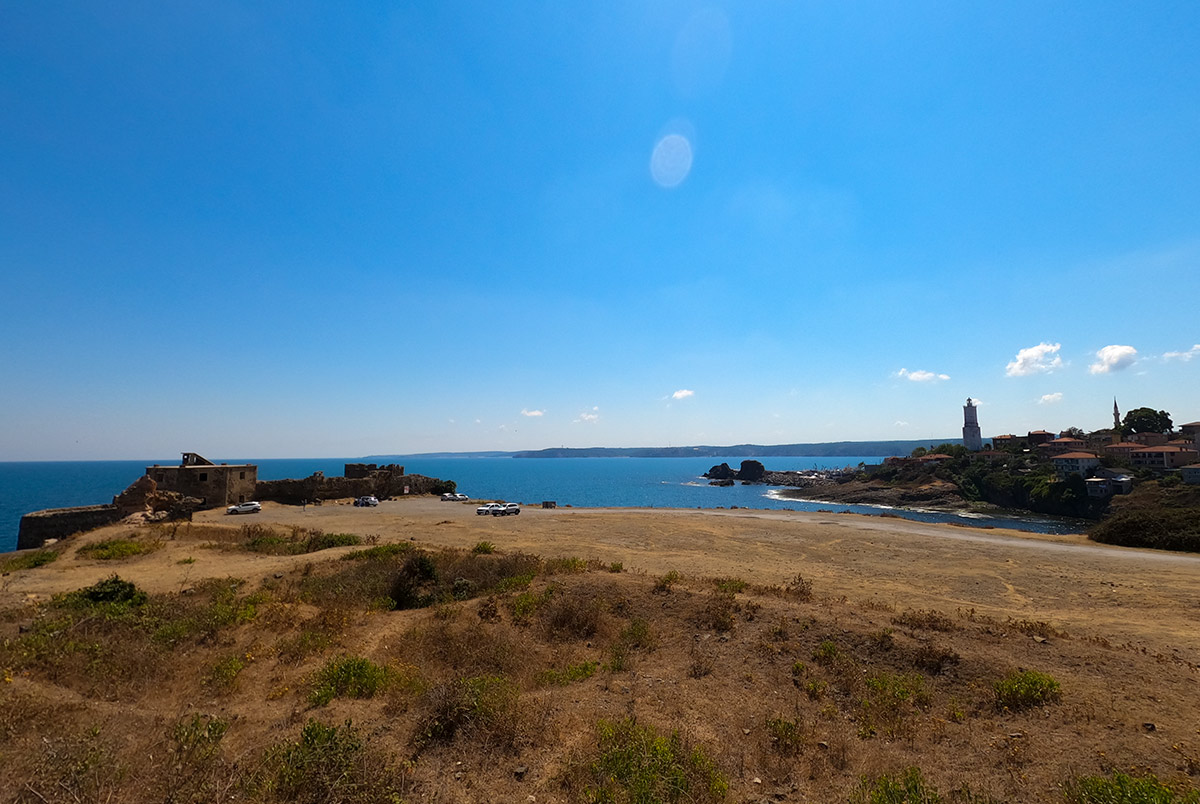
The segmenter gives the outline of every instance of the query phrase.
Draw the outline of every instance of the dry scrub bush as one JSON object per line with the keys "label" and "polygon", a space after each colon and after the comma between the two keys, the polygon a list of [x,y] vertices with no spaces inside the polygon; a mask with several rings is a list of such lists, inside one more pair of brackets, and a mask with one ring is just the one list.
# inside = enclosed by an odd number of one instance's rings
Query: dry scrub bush
{"label": "dry scrub bush", "polygon": [[418,663],[431,675],[448,672],[459,676],[480,676],[489,675],[506,676],[521,673],[529,664],[531,649],[528,644],[515,638],[507,628],[478,621],[456,619],[437,619],[409,630],[401,636],[395,651],[398,661]]}
{"label": "dry scrub bush", "polygon": [[342,726],[328,726],[310,719],[302,729],[297,739],[278,743],[267,751],[247,787],[254,800],[303,804],[373,804],[377,802],[400,801],[409,792],[411,768],[394,760],[390,755],[371,746],[349,720]]}
{"label": "dry scrub bush", "polygon": [[31,775],[15,793],[14,801],[20,804],[48,804],[108,801],[118,797],[129,769],[119,756],[115,747],[100,726],[93,726],[74,736],[49,738],[43,741]]}
{"label": "dry scrub bush", "polygon": [[265,599],[261,593],[239,597],[238,590],[244,582],[236,579],[214,579],[197,584],[191,595],[157,595],[153,597],[115,575],[89,587],[54,597],[50,603],[40,607],[26,634],[0,644],[0,666],[37,671],[46,679],[91,696],[114,697],[170,676],[171,664],[164,661],[177,647],[212,643],[223,630],[254,619]]}
{"label": "dry scrub bush", "polygon": [[553,596],[545,610],[545,625],[550,636],[557,639],[590,639],[604,631],[606,624],[603,601],[588,590],[576,590]]}
{"label": "dry scrub bush", "polygon": [[496,676],[459,677],[450,681],[433,684],[422,696],[418,706],[422,711],[413,741],[418,752],[431,746],[461,739],[488,749],[514,750],[531,736],[533,724],[529,717],[530,711],[521,707],[521,691],[510,679]]}
{"label": "dry scrub bush", "polygon": [[953,619],[941,612],[934,610],[908,610],[892,619],[893,624],[919,630],[929,630],[943,632],[953,632],[961,629]]}
{"label": "dry scrub bush", "polygon": [[630,718],[616,722],[602,721],[598,724],[596,742],[585,754],[574,756],[559,779],[572,799],[594,802],[652,802],[700,804],[726,801],[729,791],[728,781],[704,749],[687,741],[677,731],[665,736],[652,727],[638,724]]}

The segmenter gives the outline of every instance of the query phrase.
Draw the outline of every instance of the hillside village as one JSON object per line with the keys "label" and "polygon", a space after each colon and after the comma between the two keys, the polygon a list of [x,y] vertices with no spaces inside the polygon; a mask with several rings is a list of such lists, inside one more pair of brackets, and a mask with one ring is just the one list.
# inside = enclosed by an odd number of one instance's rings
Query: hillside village
{"label": "hillside village", "polygon": [[[1032,450],[1049,458],[1061,480],[1075,474],[1084,478],[1090,496],[1102,497],[1131,491],[1133,478],[1129,472],[1163,476],[1175,472],[1184,483],[1200,485],[1200,421],[1186,423],[1172,429],[1169,416],[1160,411],[1151,418],[1145,417],[1146,407],[1129,412],[1123,424],[1114,400],[1114,427],[1085,434],[1074,428],[1055,434],[1044,430],[1030,431],[1023,437],[1011,434],[992,436],[992,451],[1016,452]],[[1161,429],[1145,430],[1137,426],[1143,420],[1167,426]]]}

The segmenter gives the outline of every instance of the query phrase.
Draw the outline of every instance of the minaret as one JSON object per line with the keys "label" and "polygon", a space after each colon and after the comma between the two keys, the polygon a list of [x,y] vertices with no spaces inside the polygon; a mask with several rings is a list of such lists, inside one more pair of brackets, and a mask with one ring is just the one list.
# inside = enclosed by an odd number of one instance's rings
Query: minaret
{"label": "minaret", "polygon": [[977,419],[977,409],[971,398],[968,398],[964,407],[964,425],[962,431],[964,445],[971,451],[978,451],[982,449],[981,431]]}
{"label": "minaret", "polygon": [[1114,397],[1113,411],[1114,421],[1114,428],[1112,440],[1113,444],[1121,443],[1122,439],[1121,430],[1120,416],[1116,398]]}

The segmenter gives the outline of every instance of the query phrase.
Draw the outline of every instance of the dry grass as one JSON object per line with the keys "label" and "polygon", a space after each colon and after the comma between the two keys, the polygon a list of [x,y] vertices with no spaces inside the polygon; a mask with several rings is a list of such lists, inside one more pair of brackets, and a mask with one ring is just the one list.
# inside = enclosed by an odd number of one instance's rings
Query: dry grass
{"label": "dry grass", "polygon": [[[627,801],[888,801],[906,801],[906,788],[940,792],[940,801],[1062,802],[1064,785],[1077,793],[1118,771],[1153,775],[1185,796],[1200,769],[1195,669],[1135,647],[1114,646],[1100,634],[1067,635],[1045,622],[822,599],[803,578],[771,587],[737,579],[612,572],[610,563],[492,551],[406,548],[362,552],[351,560],[308,558],[258,579],[202,579],[181,592],[143,596],[118,582],[4,613],[0,657],[0,754],[15,801],[431,801]],[[180,528],[175,538],[215,542],[212,528]]]}

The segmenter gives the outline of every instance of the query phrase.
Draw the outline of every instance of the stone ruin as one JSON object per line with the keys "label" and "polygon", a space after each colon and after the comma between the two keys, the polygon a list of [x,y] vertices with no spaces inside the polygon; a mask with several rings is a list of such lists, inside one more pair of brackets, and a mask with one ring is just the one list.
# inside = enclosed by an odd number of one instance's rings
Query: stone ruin
{"label": "stone ruin", "polygon": [[123,518],[132,522],[152,522],[172,520],[191,520],[193,512],[204,506],[202,500],[175,492],[158,490],[156,481],[148,475],[142,475],[122,492],[113,498],[113,506],[118,509]]}

